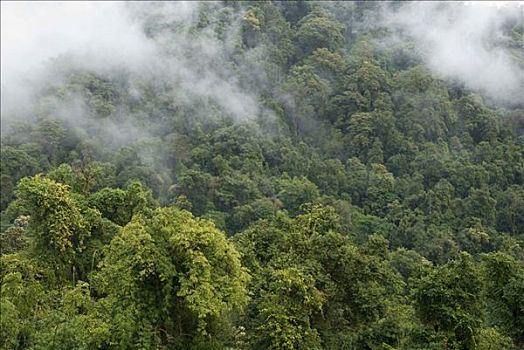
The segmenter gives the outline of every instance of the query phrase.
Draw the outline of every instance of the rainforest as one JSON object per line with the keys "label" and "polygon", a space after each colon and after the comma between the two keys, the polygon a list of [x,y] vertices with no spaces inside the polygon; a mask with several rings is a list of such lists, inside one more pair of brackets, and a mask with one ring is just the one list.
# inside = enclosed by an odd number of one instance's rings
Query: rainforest
{"label": "rainforest", "polygon": [[0,273],[0,349],[158,349],[301,350],[326,349],[379,350],[515,350],[524,348],[524,4],[517,2],[342,2],[316,1],[106,2],[2,2],[2,87]]}

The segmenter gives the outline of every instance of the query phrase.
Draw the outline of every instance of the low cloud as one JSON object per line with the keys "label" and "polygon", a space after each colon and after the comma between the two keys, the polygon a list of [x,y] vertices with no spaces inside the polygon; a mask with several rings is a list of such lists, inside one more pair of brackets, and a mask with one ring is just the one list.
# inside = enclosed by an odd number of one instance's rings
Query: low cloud
{"label": "low cloud", "polygon": [[[237,78],[229,56],[238,39],[239,15],[233,16],[226,28],[225,39],[219,40],[211,29],[192,35],[191,30],[198,19],[197,13],[199,6],[209,6],[214,11],[220,11],[224,8],[218,3],[179,2],[173,3],[74,2],[34,2],[28,3],[2,2],[2,121],[15,120],[31,113],[35,103],[35,95],[41,88],[61,83],[61,62],[67,62],[71,66],[93,72],[104,77],[111,77],[117,72],[125,71],[129,79],[129,93],[139,98],[140,92],[139,84],[145,82],[163,94],[172,92],[177,104],[197,105],[203,103],[215,106],[225,115],[238,120],[250,120],[260,114],[271,114],[260,106],[255,93],[248,91]],[[72,111],[62,111],[56,115],[69,115],[68,120],[74,122],[73,114],[80,119],[86,117],[76,103]],[[58,69],[52,70],[52,61],[58,57]],[[153,34],[148,26],[158,28]],[[84,120],[76,124],[83,127]]]}
{"label": "low cloud", "polygon": [[510,39],[503,27],[509,23],[524,23],[524,6],[520,3],[507,3],[502,6],[474,4],[431,2],[408,2],[393,11],[388,5],[383,12],[384,25],[401,38],[409,37],[414,41],[416,49],[429,68],[443,77],[462,81],[468,88],[479,91],[496,102],[504,104],[524,104],[524,54],[524,42],[520,48],[508,49],[506,45]]}

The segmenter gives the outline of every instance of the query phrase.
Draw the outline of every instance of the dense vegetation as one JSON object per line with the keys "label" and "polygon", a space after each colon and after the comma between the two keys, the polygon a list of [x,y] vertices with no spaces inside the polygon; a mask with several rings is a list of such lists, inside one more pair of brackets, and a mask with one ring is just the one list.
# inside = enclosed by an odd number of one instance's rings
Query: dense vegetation
{"label": "dense vegetation", "polygon": [[[377,45],[389,32],[366,25],[377,14],[380,3],[228,2],[199,4],[196,20],[182,23],[142,12],[145,33],[153,40],[181,33],[196,40],[204,35],[224,44],[227,65],[216,74],[234,77],[241,88],[257,97],[259,113],[238,118],[213,101],[186,96],[174,80],[131,76],[125,70],[101,73],[56,59],[53,68],[60,77],[40,90],[31,119],[21,118],[2,134],[1,163],[1,349],[521,349],[524,345],[524,111],[520,105],[501,107],[490,104],[457,82],[442,80],[426,68],[408,41]],[[516,24],[507,28],[518,60],[523,27]],[[83,100],[82,110],[70,107]],[[196,64],[211,64],[196,56]]]}

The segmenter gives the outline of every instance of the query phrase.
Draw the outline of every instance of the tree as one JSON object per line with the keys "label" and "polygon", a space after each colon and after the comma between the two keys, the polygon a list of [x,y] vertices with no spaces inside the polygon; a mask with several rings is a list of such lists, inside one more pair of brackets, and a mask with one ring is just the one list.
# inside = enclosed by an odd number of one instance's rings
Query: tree
{"label": "tree", "polygon": [[337,232],[340,228],[340,219],[332,208],[319,205],[307,205],[302,208],[303,212],[292,220],[281,212],[272,223],[265,220],[259,222],[237,236],[235,240],[245,263],[255,274],[249,289],[253,292],[253,299],[248,309],[248,331],[253,333],[252,346],[256,348],[265,347],[279,349],[326,348],[339,348],[346,344],[357,348],[374,347],[384,344],[398,345],[404,332],[410,327],[408,307],[401,305],[399,295],[403,285],[400,276],[393,271],[387,262],[387,241],[378,235],[370,238],[364,249],[350,243],[349,238]]}
{"label": "tree", "polygon": [[259,310],[260,326],[258,327],[257,346],[269,349],[281,350],[290,349],[321,349],[321,341],[317,330],[311,327],[310,319],[316,313],[320,312],[325,299],[322,293],[315,286],[315,279],[306,272],[294,267],[270,271],[269,284],[261,294],[261,300],[257,306]]}
{"label": "tree", "polygon": [[153,198],[151,191],[147,190],[143,185],[138,182],[130,182],[126,189],[104,188],[99,191],[92,194],[87,199],[90,206],[99,210],[102,216],[110,220],[116,224],[122,226],[126,225],[131,219],[133,215],[140,212],[146,213],[158,205]]}
{"label": "tree", "polygon": [[394,192],[395,180],[394,176],[389,172],[387,171],[386,167],[381,164],[371,164],[371,168],[368,177],[367,198],[365,206],[371,214],[383,217],[387,214],[389,204],[392,203],[396,196]]}
{"label": "tree", "polygon": [[211,335],[217,339],[223,338],[220,332],[227,332],[227,318],[229,313],[242,307],[247,302],[246,285],[249,276],[240,263],[240,258],[235,248],[211,222],[194,219],[189,212],[173,208],[163,208],[155,210],[150,218],[140,215],[135,216],[112,240],[95,281],[96,289],[106,297],[100,302],[107,303],[115,321],[111,327],[111,340],[122,346],[137,348],[141,344],[148,347],[169,346],[185,347],[210,340]]}
{"label": "tree", "polygon": [[55,165],[61,161],[63,156],[63,144],[66,138],[66,130],[62,121],[55,119],[40,119],[36,127],[35,134],[36,139],[37,139],[44,154],[48,155],[49,162],[53,165]]}
{"label": "tree", "polygon": [[342,44],[344,40],[342,33],[342,25],[330,17],[327,13],[320,10],[315,10],[303,18],[298,22],[297,41],[304,55],[306,55],[318,48],[326,48],[332,51],[337,50]]}
{"label": "tree", "polygon": [[499,200],[497,200],[497,229],[504,232],[508,232],[515,234],[524,233],[524,189],[517,186],[512,186],[502,193]]}
{"label": "tree", "polygon": [[29,242],[29,238],[26,231],[29,219],[29,216],[20,215],[14,222],[13,225],[8,228],[3,232],[0,233],[0,255],[9,254],[22,250],[27,247]]}
{"label": "tree", "polygon": [[177,188],[177,192],[186,196],[189,200],[196,215],[200,215],[205,211],[209,201],[208,196],[209,184],[211,180],[211,176],[207,173],[201,171],[197,169],[187,169],[178,179]]}
{"label": "tree", "polygon": [[456,346],[460,349],[475,349],[476,338],[482,325],[483,318],[482,299],[482,282],[480,272],[476,266],[472,257],[466,253],[462,253],[458,258],[442,266],[429,271],[426,275],[418,278],[413,282],[413,297],[417,314],[420,320],[430,333],[441,334],[444,338],[442,346],[452,347]]}
{"label": "tree", "polygon": [[489,227],[494,226],[496,217],[496,200],[492,198],[487,188],[481,189],[472,189],[469,195],[466,199],[465,203],[466,217],[475,217],[481,220],[482,224]]}
{"label": "tree", "polygon": [[19,184],[16,193],[25,214],[30,215],[29,230],[35,241],[37,250],[42,257],[58,258],[62,263],[73,264],[76,253],[85,249],[86,241],[90,234],[90,226],[81,213],[80,209],[70,193],[69,187],[38,175],[34,177],[22,179]]}
{"label": "tree", "polygon": [[0,309],[2,313],[0,320],[0,349],[7,349],[26,348],[30,346],[39,322],[45,317],[53,306],[52,292],[56,276],[53,268],[42,268],[40,260],[28,258],[24,253],[17,253],[0,256]]}
{"label": "tree", "polygon": [[[98,210],[89,207],[84,197],[70,191],[69,186],[54,181],[39,174],[33,177],[21,179],[16,192],[20,213],[29,216],[28,235],[34,244],[31,245],[32,253],[45,263],[55,266],[63,281],[68,280],[76,284],[77,279],[86,279],[88,273],[92,270],[103,244],[108,242],[115,232],[117,226],[109,220],[103,218]],[[129,201],[130,205],[145,211],[145,207],[136,205],[138,200],[131,197]],[[139,197],[137,192],[135,197]]]}
{"label": "tree", "polygon": [[39,170],[39,165],[36,159],[32,157],[24,151],[10,146],[2,145],[0,150],[1,176],[1,190],[0,209],[4,210],[13,199],[13,193],[17,181],[22,177],[34,175]]}
{"label": "tree", "polygon": [[300,206],[304,203],[314,202],[318,198],[319,194],[318,189],[315,184],[304,177],[292,177],[294,178],[284,177],[277,182],[278,190],[277,197],[282,201],[284,208],[288,210],[293,215],[298,213]]}
{"label": "tree", "polygon": [[483,266],[484,280],[486,285],[485,290],[487,301],[488,318],[491,324],[500,327],[506,334],[511,336],[516,346],[522,346],[524,342],[524,269],[520,263],[510,256],[501,252],[494,252],[484,256]]}

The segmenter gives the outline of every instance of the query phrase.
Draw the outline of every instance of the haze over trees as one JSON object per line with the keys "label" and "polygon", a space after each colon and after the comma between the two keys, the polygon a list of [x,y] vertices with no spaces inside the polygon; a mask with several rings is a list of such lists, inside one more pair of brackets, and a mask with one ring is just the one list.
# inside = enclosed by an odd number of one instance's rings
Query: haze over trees
{"label": "haze over trees", "polygon": [[[524,348],[524,38],[523,6],[478,7],[471,4],[289,1],[227,2],[24,4],[2,3],[2,91],[0,277],[0,349],[406,349],[514,350]],[[37,35],[17,22],[22,17],[57,22]],[[48,47],[36,46],[38,35],[49,35]],[[51,45],[67,28],[72,35]]]}

